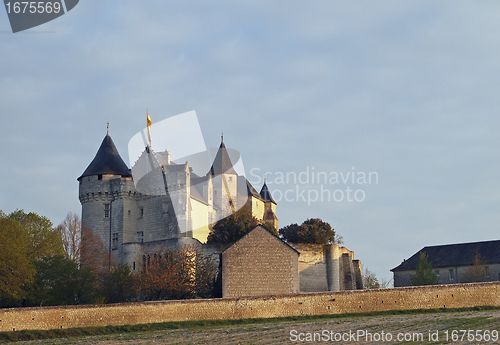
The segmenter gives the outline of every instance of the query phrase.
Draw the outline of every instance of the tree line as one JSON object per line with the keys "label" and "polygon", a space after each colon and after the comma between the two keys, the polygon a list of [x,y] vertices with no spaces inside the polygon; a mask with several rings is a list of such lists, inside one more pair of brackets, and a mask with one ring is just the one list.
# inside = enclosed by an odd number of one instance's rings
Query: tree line
{"label": "tree line", "polygon": [[[161,248],[145,254],[142,267],[133,273],[127,265],[116,264],[99,237],[83,224],[78,215],[71,213],[56,227],[44,216],[18,210],[9,214],[0,211],[0,307],[37,306],[137,301],[194,298],[221,297],[221,277],[218,268],[211,259],[203,256],[199,246],[185,246],[172,250]],[[263,225],[271,232],[283,240],[289,242],[319,244],[342,243],[342,239],[329,224],[318,218],[311,218],[300,224],[290,224],[278,230],[268,225]],[[210,233],[207,242],[219,244],[222,249],[237,241],[260,223],[249,211],[244,208],[216,223]]]}
{"label": "tree line", "polygon": [[151,300],[213,297],[217,271],[212,261],[202,256],[200,248],[195,246],[186,246],[173,250],[160,249],[146,255],[147,263],[139,273],[132,274],[129,266],[116,263],[106,250],[99,236],[94,235],[90,229],[86,228],[77,215],[69,213],[64,221],[56,227],[46,217],[33,213],[27,213],[22,210],[18,210],[9,214],[0,211],[0,307],[42,306],[99,303],[110,303]]}

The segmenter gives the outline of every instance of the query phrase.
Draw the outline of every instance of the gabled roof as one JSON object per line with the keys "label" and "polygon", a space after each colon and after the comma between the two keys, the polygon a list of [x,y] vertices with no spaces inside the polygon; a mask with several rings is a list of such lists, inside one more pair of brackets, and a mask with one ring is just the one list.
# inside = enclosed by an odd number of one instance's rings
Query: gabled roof
{"label": "gabled roof", "polygon": [[211,168],[208,174],[210,174],[213,176],[223,174],[223,173],[228,174],[233,174],[238,175],[234,169],[230,159],[226,148],[222,138],[221,143],[218,151]]}
{"label": "gabled roof", "polygon": [[96,155],[93,160],[83,173],[77,180],[79,180],[83,177],[94,175],[107,174],[120,175],[123,177],[130,177],[132,176],[129,169],[120,156],[113,141],[108,133],[107,133]]}
{"label": "gabled roof", "polygon": [[259,224],[255,228],[251,230],[240,239],[237,241],[233,243],[222,252],[223,253],[227,251],[237,243],[241,241],[246,237],[250,235],[251,233],[257,229],[261,229],[266,231],[270,235],[276,239],[291,250],[299,255],[300,255],[300,252],[296,250],[296,249],[285,242],[277,236],[263,226]]}
{"label": "gabled roof", "polygon": [[265,181],[264,184],[260,192],[260,195],[265,202],[271,202],[275,204],[277,204],[276,203],[272,197]]}
{"label": "gabled roof", "polygon": [[473,261],[477,251],[481,256],[481,260],[488,264],[500,263],[500,240],[496,240],[492,241],[488,241],[467,243],[432,246],[428,246],[423,248],[407,260],[391,270],[392,272],[399,271],[414,270],[416,269],[421,251],[426,253],[429,261],[433,268],[463,266],[468,266],[473,264]]}

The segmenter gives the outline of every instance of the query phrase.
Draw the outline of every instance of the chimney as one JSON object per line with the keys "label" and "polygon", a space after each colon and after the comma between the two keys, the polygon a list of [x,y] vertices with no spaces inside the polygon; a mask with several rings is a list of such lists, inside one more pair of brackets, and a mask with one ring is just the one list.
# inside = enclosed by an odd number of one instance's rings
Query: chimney
{"label": "chimney", "polygon": [[171,154],[166,148],[165,151],[167,153],[166,157],[167,155],[166,161],[167,159],[167,164],[170,165],[171,163]]}

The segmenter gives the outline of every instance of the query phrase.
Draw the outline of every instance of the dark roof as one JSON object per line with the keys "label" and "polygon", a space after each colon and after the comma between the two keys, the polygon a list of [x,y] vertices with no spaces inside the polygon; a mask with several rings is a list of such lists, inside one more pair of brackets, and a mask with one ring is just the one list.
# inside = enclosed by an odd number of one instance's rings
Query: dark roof
{"label": "dark roof", "polygon": [[432,246],[428,246],[423,248],[407,260],[391,270],[392,271],[398,271],[415,270],[419,260],[420,252],[425,252],[433,268],[463,266],[472,265],[477,251],[481,256],[481,260],[489,264],[500,263],[500,240],[495,240],[493,241],[488,241],[467,243]]}
{"label": "dark roof", "polygon": [[107,174],[120,175],[123,177],[132,177],[129,169],[120,156],[108,132],[105,137],[96,155],[93,160],[81,176],[76,180],[79,180],[83,177],[94,175]]}
{"label": "dark roof", "polygon": [[258,193],[257,192],[248,180],[245,178],[247,190],[248,196],[252,196],[257,198],[260,199],[261,199],[261,195]]}
{"label": "dark roof", "polygon": [[211,174],[212,176],[219,175],[223,173],[229,174],[233,174],[237,175],[236,171],[234,170],[228,152],[222,139],[221,144],[215,158],[211,168],[208,174]]}
{"label": "dark roof", "polygon": [[271,202],[275,204],[277,204],[276,203],[272,197],[265,181],[264,184],[260,192],[260,195],[265,202]]}

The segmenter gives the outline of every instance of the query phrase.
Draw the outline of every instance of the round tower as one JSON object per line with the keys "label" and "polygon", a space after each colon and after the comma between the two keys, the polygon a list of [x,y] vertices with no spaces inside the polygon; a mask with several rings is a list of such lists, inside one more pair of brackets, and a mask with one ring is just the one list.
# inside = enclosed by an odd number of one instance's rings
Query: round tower
{"label": "round tower", "polygon": [[134,207],[134,196],[135,190],[130,170],[120,156],[108,132],[105,137],[96,155],[88,167],[78,179],[79,183],[79,199],[82,205],[82,214],[81,218],[84,225],[92,230],[93,234],[98,236],[102,242],[102,251],[112,255],[118,262],[122,262],[122,242],[134,241],[135,231],[134,225],[131,221],[135,219],[136,207]]}

